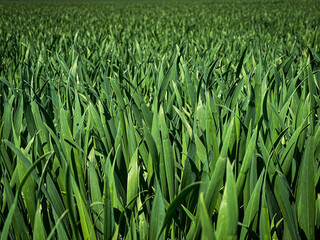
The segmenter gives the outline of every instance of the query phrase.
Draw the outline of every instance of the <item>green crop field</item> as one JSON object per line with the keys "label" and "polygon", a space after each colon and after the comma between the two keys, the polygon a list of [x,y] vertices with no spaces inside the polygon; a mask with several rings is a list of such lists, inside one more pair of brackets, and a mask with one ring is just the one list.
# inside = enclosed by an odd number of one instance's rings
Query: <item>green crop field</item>
{"label": "green crop field", "polygon": [[320,234],[320,1],[273,0],[219,1],[140,1],[57,1],[7,1],[0,3],[0,239],[151,239],[317,239]]}

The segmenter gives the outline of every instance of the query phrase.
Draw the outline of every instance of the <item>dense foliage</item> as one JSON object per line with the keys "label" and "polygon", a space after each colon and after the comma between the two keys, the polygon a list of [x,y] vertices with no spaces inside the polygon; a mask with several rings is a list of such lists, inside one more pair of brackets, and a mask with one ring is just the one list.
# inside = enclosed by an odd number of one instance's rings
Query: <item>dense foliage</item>
{"label": "dense foliage", "polygon": [[320,12],[318,2],[181,2],[171,2],[79,3],[45,3],[7,2],[0,4],[0,201],[0,239],[103,239],[216,239],[295,239],[304,238],[313,239],[320,234],[320,53]]}

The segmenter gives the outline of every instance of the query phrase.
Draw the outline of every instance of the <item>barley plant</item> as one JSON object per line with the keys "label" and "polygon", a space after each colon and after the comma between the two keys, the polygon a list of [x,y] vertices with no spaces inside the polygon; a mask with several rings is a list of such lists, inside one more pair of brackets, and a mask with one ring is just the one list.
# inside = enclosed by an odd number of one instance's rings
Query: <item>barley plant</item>
{"label": "barley plant", "polygon": [[315,239],[320,236],[320,24],[320,1],[178,1],[95,1],[60,2],[56,0],[36,1],[0,1],[0,239],[227,239]]}

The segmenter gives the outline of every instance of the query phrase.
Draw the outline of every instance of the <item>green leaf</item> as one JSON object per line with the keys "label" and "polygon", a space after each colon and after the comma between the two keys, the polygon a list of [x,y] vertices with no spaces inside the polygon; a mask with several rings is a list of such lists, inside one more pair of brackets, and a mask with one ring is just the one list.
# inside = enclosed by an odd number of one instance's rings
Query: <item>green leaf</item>
{"label": "green leaf", "polygon": [[164,221],[160,234],[162,233],[166,226],[169,226],[175,213],[180,206],[185,200],[186,197],[190,192],[195,191],[199,188],[200,183],[198,182],[197,182],[189,185],[185,188],[179,192],[179,193],[169,206],[167,209]]}
{"label": "green leaf", "polygon": [[173,201],[175,194],[176,189],[175,176],[176,169],[173,155],[172,144],[169,137],[169,130],[166,124],[164,112],[162,106],[160,108],[159,115],[159,119],[161,130],[162,139],[163,149],[164,156],[163,156],[166,174],[168,190],[169,190],[169,195],[170,201]]}
{"label": "green leaf", "polygon": [[197,151],[197,155],[200,159],[202,163],[204,163],[206,159],[207,155],[206,153],[206,149],[205,147],[199,138],[196,134],[194,134],[195,142]]}
{"label": "green leaf", "polygon": [[227,160],[227,172],[226,183],[220,207],[218,214],[217,227],[215,234],[217,239],[237,239],[238,217],[238,205],[236,188],[234,176],[232,170],[231,164]]}
{"label": "green leaf", "polygon": [[37,208],[35,215],[35,219],[33,235],[33,239],[36,240],[41,240],[46,239],[47,236],[46,233],[43,223],[42,216],[41,217],[40,205],[38,201]]}
{"label": "green leaf", "polygon": [[215,238],[215,236],[212,223],[207,211],[204,200],[203,191],[202,193],[201,191],[199,200],[200,202],[200,217],[202,229],[202,232],[201,239],[206,240],[216,239]]}
{"label": "green leaf", "polygon": [[240,239],[245,239],[245,238],[249,233],[248,228],[250,228],[253,232],[257,231],[259,207],[261,200],[260,202],[260,197],[264,175],[264,171],[262,171],[258,180],[250,197],[249,203],[245,209],[243,221],[243,226],[241,229]]}
{"label": "green leaf", "polygon": [[133,201],[136,197],[139,191],[139,176],[138,157],[138,150],[137,148],[132,157],[129,165],[127,181],[127,202],[128,208],[132,210],[135,205],[135,200],[133,203]]}
{"label": "green leaf", "polygon": [[283,215],[284,219],[284,223],[285,223],[289,231],[292,240],[293,239],[299,239],[298,229],[297,224],[297,220],[290,202],[290,194],[287,183],[284,176],[279,172],[275,174],[272,181],[274,185],[274,193],[279,206],[280,210]]}
{"label": "green leaf", "polygon": [[163,233],[160,237],[159,235],[164,222],[165,216],[165,209],[161,192],[161,189],[158,183],[158,181],[154,181],[156,186],[154,199],[152,202],[152,206],[150,219],[149,238],[152,239],[165,239],[165,237]]}
{"label": "green leaf", "polygon": [[314,172],[314,139],[311,135],[306,142],[306,148],[303,155],[299,172],[297,187],[296,199],[298,212],[298,221],[301,228],[304,232],[305,236],[309,239],[315,239],[315,211],[316,213],[315,199],[316,191],[315,193]]}
{"label": "green leaf", "polygon": [[91,239],[95,240],[96,238],[96,236],[93,225],[84,200],[74,179],[71,176],[71,181],[72,187],[76,201],[77,205],[77,209],[78,209],[81,226],[81,228],[83,235],[84,239]]}
{"label": "green leaf", "polygon": [[260,238],[266,240],[271,240],[271,232],[269,216],[269,211],[266,196],[266,191],[265,193],[266,184],[264,180],[262,191],[261,199],[263,199],[259,202],[261,202],[260,215],[259,224],[259,228]]}
{"label": "green leaf", "polygon": [[306,127],[304,123],[306,120],[306,118],[294,132],[289,141],[285,149],[282,153],[280,158],[280,162],[282,170],[285,176],[286,175],[287,175],[291,166],[292,161],[294,153],[298,138],[302,131],[306,129]]}
{"label": "green leaf", "polygon": [[256,128],[253,133],[247,146],[246,147],[246,151],[240,170],[239,175],[237,180],[236,185],[238,196],[239,197],[241,196],[245,180],[246,180],[246,177],[251,165],[251,162],[254,156],[255,152],[256,145],[257,139],[258,129]]}
{"label": "green leaf", "polygon": [[177,108],[178,107],[173,106],[174,109],[178,114],[182,122],[187,130],[187,131],[189,135],[191,139],[192,137],[192,129],[183,113]]}

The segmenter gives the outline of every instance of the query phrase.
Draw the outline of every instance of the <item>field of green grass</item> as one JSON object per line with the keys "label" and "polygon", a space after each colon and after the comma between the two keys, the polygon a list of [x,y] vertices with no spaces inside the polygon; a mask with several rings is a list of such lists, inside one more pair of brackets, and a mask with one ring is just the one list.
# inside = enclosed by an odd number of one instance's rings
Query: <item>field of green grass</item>
{"label": "field of green grass", "polygon": [[94,2],[89,0],[74,2],[0,1],[0,239],[189,239],[316,239],[320,234],[320,23],[320,1],[160,1]]}

